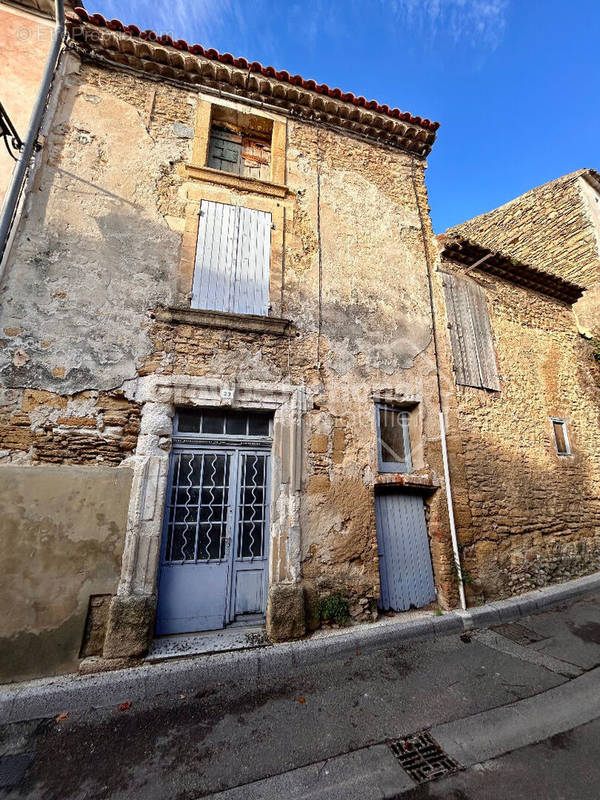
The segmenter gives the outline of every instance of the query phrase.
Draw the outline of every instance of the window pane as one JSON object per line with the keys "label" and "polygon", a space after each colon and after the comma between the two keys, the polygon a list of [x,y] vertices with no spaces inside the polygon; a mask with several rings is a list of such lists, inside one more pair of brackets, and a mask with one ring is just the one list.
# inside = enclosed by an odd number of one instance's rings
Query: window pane
{"label": "window pane", "polygon": [[553,421],[554,432],[557,450],[558,454],[568,454],[569,450],[567,444],[565,428],[565,423]]}
{"label": "window pane", "polygon": [[234,413],[229,415],[226,421],[226,433],[230,435],[245,435],[246,433],[247,416],[244,414],[236,414]]}
{"label": "window pane", "polygon": [[249,416],[249,435],[260,436],[269,436],[269,422],[270,418],[268,415],[258,414],[253,414]]}
{"label": "window pane", "polygon": [[203,413],[202,429],[202,433],[209,434],[220,434],[224,433],[225,415],[223,412],[216,410],[208,410]]}
{"label": "window pane", "polygon": [[405,463],[407,460],[407,454],[405,451],[405,436],[404,431],[407,424],[407,417],[406,412],[388,408],[379,408],[381,458],[383,462]]}
{"label": "window pane", "polygon": [[214,168],[238,174],[240,174],[242,143],[242,138],[240,134],[234,132],[218,126],[212,126],[211,133],[209,151],[208,166]]}
{"label": "window pane", "polygon": [[178,419],[177,428],[179,432],[192,433],[200,433],[201,413],[195,410],[180,410],[178,413]]}

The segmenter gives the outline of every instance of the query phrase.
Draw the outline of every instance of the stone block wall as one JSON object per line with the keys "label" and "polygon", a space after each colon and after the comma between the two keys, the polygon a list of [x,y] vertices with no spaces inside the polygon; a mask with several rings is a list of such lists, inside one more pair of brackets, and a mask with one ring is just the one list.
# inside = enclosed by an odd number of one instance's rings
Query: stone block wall
{"label": "stone block wall", "polygon": [[[572,308],[558,301],[481,272],[471,274],[486,293],[501,382],[500,393],[459,386],[448,391],[445,399],[449,410],[449,444],[456,518],[471,603],[509,596],[600,570],[600,373],[586,342],[578,333]],[[550,417],[566,418],[573,456],[558,456]],[[452,270],[454,265],[442,261],[443,270]],[[445,348],[449,354],[449,337],[444,336]],[[446,361],[446,369],[451,376],[451,360]]]}
{"label": "stone block wall", "polygon": [[594,216],[589,201],[596,194],[583,177],[587,170],[579,170],[535,188],[496,209],[460,224],[449,230],[484,246],[511,256],[524,263],[566,279],[580,286],[589,287],[600,281],[600,256],[598,232],[598,213]]}
{"label": "stone block wall", "polygon": [[39,389],[8,389],[1,392],[0,419],[0,463],[37,464],[51,463],[60,464],[95,464],[117,466],[135,450],[139,428],[139,405],[125,398],[122,391],[107,392],[87,391],[67,396]]}

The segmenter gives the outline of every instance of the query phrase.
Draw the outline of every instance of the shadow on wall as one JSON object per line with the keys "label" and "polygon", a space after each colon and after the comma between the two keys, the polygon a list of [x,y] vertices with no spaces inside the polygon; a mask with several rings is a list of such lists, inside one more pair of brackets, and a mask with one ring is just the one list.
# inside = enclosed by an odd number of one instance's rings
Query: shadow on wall
{"label": "shadow on wall", "polygon": [[119,136],[110,136],[106,120],[98,110],[98,124],[89,122],[91,107],[72,75],[62,91],[59,105],[30,197],[30,209],[23,219],[3,278],[0,296],[0,331],[10,331],[0,352],[0,375],[8,387],[35,387],[70,395],[87,389],[111,389],[136,376],[136,366],[153,350],[145,325],[145,313],[160,303],[169,305],[175,296],[181,236],[170,229],[160,209],[160,191],[148,191],[148,187],[158,187],[168,155],[154,146],[135,107],[106,95],[103,100],[113,112],[122,110],[124,127],[131,125],[130,148],[125,148]]}
{"label": "shadow on wall", "polygon": [[0,506],[3,510],[0,520],[0,608],[4,609],[0,622],[0,681],[4,682],[76,671],[85,628],[90,596],[114,594],[119,580],[132,475],[128,468],[61,466],[24,467],[7,465],[0,467]]}

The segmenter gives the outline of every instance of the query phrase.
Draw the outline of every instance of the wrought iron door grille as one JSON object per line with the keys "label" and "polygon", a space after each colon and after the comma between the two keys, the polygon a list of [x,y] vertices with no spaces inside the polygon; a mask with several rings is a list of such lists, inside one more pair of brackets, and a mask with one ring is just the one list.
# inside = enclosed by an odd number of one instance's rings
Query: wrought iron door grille
{"label": "wrought iron door grille", "polygon": [[221,561],[226,557],[227,543],[227,520],[231,458],[230,453],[174,453],[173,479],[168,512],[168,525],[165,562],[174,563]]}
{"label": "wrought iron door grille", "polygon": [[460,765],[446,753],[427,731],[418,733],[388,742],[390,749],[408,775],[419,784],[443,777],[453,773],[461,769]]}
{"label": "wrought iron door grille", "polygon": [[262,455],[245,452],[242,456],[239,498],[239,508],[237,550],[236,557],[240,560],[251,560],[264,557],[264,537],[266,516],[267,474],[267,455]]}

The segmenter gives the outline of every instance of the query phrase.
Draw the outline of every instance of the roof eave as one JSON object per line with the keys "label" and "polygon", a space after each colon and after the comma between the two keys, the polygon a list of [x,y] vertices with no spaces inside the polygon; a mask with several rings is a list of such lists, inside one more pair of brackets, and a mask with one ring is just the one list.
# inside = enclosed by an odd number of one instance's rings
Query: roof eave
{"label": "roof eave", "polygon": [[523,287],[539,292],[572,305],[580,299],[584,292],[584,288],[549,273],[537,269],[484,246],[472,242],[462,237],[442,235],[438,238],[442,248],[442,256],[468,268],[473,266],[481,259],[487,259],[476,268],[503,278]]}
{"label": "roof eave", "polygon": [[[314,81],[293,82],[298,76],[290,77],[289,81],[276,78],[272,68],[253,69],[245,60],[204,50],[196,45],[191,47],[181,40],[171,45],[144,37],[145,32],[134,35],[108,26],[118,27],[115,20],[101,25],[71,16],[68,20],[68,30],[73,40],[83,52],[101,57],[118,66],[125,66],[140,72],[186,83],[199,88],[204,87],[261,102],[294,116],[333,126],[353,134],[424,157],[429,154],[436,138],[437,124],[394,109],[388,109],[388,114],[379,109],[389,108],[358,98],[353,103],[333,95],[340,90],[319,91],[324,87],[309,88]],[[392,112],[397,112],[404,118],[398,118]],[[196,49],[205,53],[189,52]]]}

